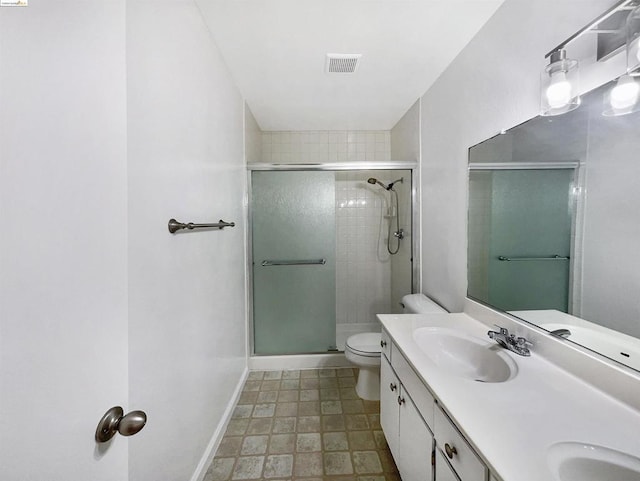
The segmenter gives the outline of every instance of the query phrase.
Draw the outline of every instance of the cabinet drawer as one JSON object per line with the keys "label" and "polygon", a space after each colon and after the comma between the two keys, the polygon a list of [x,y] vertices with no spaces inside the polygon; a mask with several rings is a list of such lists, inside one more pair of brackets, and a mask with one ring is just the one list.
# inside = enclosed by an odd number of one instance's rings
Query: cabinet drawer
{"label": "cabinet drawer", "polygon": [[381,333],[381,352],[385,355],[387,359],[391,362],[391,354],[392,342],[390,337],[388,333],[383,329]]}
{"label": "cabinet drawer", "polygon": [[397,348],[393,345],[393,358],[392,365],[398,377],[413,401],[420,414],[429,428],[433,431],[434,421],[434,398],[406,360]]}
{"label": "cabinet drawer", "polygon": [[438,406],[435,410],[435,433],[436,443],[438,447],[447,458],[448,461],[462,481],[486,481],[488,475],[488,471],[486,467],[478,457],[474,451],[441,408]]}

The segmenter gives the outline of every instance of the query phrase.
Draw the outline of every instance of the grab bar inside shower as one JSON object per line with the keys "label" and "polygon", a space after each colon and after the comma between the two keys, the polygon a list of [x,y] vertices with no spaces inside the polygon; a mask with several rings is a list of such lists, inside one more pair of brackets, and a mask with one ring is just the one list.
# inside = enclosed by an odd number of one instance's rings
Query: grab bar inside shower
{"label": "grab bar inside shower", "polygon": [[323,258],[321,259],[295,260],[263,260],[260,265],[266,267],[271,266],[279,266],[302,265],[325,265],[327,260]]}
{"label": "grab bar inside shower", "polygon": [[571,258],[568,256],[553,255],[546,257],[512,257],[498,256],[498,261],[547,261],[564,260],[568,260]]}

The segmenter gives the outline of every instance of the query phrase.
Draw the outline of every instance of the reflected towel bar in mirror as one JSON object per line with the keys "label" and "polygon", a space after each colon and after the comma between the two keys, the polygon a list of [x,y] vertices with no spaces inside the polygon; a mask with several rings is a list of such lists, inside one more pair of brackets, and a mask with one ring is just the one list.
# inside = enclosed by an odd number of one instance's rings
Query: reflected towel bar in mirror
{"label": "reflected towel bar in mirror", "polygon": [[542,257],[512,257],[498,256],[498,261],[545,261],[564,260],[568,260],[571,258],[568,256],[552,255],[554,256]]}
{"label": "reflected towel bar in mirror", "polygon": [[302,265],[326,265],[326,259],[322,259],[297,260],[262,260],[261,266],[267,267],[268,266],[279,266]]}
{"label": "reflected towel bar in mirror", "polygon": [[218,223],[201,224],[191,223],[181,223],[172,218],[168,223],[168,229],[170,233],[174,233],[182,229],[186,229],[190,230],[204,228],[217,228],[221,230],[226,227],[234,227],[236,223],[232,222],[226,222],[221,219]]}

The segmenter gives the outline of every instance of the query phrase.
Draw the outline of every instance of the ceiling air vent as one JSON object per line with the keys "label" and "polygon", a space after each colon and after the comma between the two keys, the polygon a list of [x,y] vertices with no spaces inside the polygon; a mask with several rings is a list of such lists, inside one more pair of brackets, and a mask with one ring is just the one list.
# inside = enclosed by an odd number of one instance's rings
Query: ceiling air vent
{"label": "ceiling air vent", "polygon": [[327,58],[326,69],[327,73],[354,73],[358,65],[361,54],[344,54],[328,53]]}

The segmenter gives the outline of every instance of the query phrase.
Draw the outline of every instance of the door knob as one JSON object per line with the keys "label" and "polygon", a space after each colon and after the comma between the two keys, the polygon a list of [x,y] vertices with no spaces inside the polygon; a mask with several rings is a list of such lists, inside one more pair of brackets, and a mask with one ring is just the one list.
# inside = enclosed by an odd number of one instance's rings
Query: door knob
{"label": "door knob", "polygon": [[130,436],[136,434],[145,426],[147,419],[146,413],[139,410],[133,411],[125,415],[121,406],[115,406],[108,410],[99,422],[95,434],[95,438],[98,443],[103,443],[109,440],[118,432],[124,436]]}

